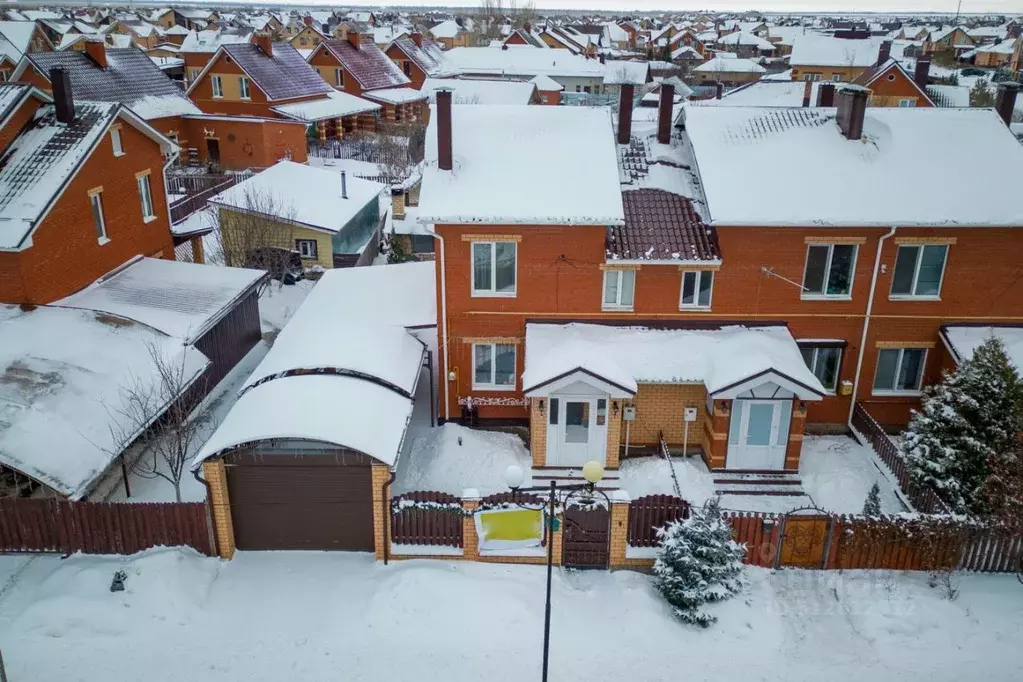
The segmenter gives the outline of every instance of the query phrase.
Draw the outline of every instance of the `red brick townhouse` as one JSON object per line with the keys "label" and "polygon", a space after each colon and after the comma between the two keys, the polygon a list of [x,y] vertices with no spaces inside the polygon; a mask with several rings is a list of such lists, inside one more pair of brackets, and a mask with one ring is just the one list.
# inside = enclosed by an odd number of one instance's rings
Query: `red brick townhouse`
{"label": "red brick townhouse", "polygon": [[352,96],[360,97],[382,104],[384,118],[393,121],[420,121],[423,116],[423,104],[428,96],[411,87],[411,81],[393,61],[372,41],[372,37],[353,31],[348,33],[346,39],[324,39],[310,54],[307,61],[329,85]]}
{"label": "red brick townhouse", "polygon": [[[942,361],[938,330],[947,323],[1023,323],[1023,283],[1017,275],[1023,211],[1012,190],[1023,151],[993,110],[866,108],[868,90],[849,85],[834,108],[690,107],[681,121],[683,132],[672,134],[670,97],[660,111],[655,137],[632,127],[631,115],[619,120],[617,160],[611,122],[596,112],[524,107],[451,107],[441,96],[430,127],[419,219],[436,233],[439,359],[443,366],[441,418],[529,425],[535,466],[573,466],[595,458],[614,468],[626,447],[681,446],[687,437],[683,415],[692,410],[688,441],[714,469],[796,470],[805,428],[845,430],[856,399],[886,425],[904,425],[925,384],[937,379]],[[957,193],[941,192],[919,169],[970,149],[998,162],[998,173]],[[549,170],[531,156],[536,147],[555,152],[567,144],[573,151],[573,173]],[[752,168],[785,178],[794,191],[751,180]],[[1000,94],[999,111],[1012,111],[1012,89]],[[962,201],[977,193],[991,201]]]}
{"label": "red brick townhouse", "polygon": [[177,151],[170,141],[126,107],[115,103],[72,101],[69,84],[57,87],[56,102],[47,94],[25,83],[0,85],[0,154],[0,303],[46,304],[75,292],[136,255],[174,260],[174,247],[170,229],[163,173],[166,157]]}
{"label": "red brick townhouse", "polygon": [[46,91],[52,89],[48,74],[52,68],[61,67],[70,75],[72,89],[76,97],[93,101],[120,102],[182,147],[181,161],[197,163],[210,162],[227,169],[267,168],[284,157],[303,163],[308,155],[304,126],[273,119],[240,116],[229,118],[204,114],[158,66],[142,51],[134,48],[112,49],[101,42],[89,41],[82,52],[65,51],[30,54],[23,58],[14,74],[15,81],[30,83]]}
{"label": "red brick townhouse", "polygon": [[420,89],[427,78],[433,78],[454,75],[446,63],[442,48],[436,43],[423,37],[421,33],[415,32],[408,36],[401,36],[390,43],[384,50],[386,55],[396,63],[402,71],[410,80],[414,88]]}

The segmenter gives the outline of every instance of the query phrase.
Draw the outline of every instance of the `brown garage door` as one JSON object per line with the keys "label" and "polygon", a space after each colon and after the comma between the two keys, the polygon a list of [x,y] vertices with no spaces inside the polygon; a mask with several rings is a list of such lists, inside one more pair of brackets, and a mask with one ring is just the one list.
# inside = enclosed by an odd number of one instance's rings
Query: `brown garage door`
{"label": "brown garage door", "polygon": [[371,471],[368,458],[360,455],[331,455],[235,455],[227,463],[227,477],[236,547],[245,550],[269,550],[273,549],[370,551],[374,550],[372,508]]}

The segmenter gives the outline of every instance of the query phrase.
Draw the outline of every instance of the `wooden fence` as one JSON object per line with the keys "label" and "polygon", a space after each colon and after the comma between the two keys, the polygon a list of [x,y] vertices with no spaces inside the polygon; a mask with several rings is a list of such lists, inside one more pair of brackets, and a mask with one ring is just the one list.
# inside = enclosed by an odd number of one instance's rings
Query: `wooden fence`
{"label": "wooden fence", "polygon": [[459,547],[463,546],[462,504],[460,498],[446,493],[427,491],[416,491],[392,498],[392,512],[391,535],[392,542],[405,545],[437,545]]}
{"label": "wooden fence", "polygon": [[688,503],[678,497],[670,495],[650,495],[631,501],[629,510],[628,543],[634,547],[655,547],[658,543],[656,529],[672,521],[689,517],[690,508]]}
{"label": "wooden fence", "polygon": [[131,554],[155,546],[191,546],[201,553],[210,556],[216,555],[205,503],[110,503],[76,502],[54,499],[28,499],[0,498],[0,553],[43,552],[106,554]]}
{"label": "wooden fence", "polygon": [[209,199],[236,184],[235,176],[221,176],[221,181],[202,190],[195,194],[190,195],[171,204],[169,208],[172,225],[179,223],[195,213],[205,208]]}
{"label": "wooden fence", "polygon": [[860,434],[867,438],[875,452],[893,474],[901,490],[917,511],[928,514],[947,513],[948,509],[932,490],[917,486],[911,482],[907,464],[898,451],[898,449],[881,426],[867,411],[861,403],[857,402],[853,413],[852,424]]}

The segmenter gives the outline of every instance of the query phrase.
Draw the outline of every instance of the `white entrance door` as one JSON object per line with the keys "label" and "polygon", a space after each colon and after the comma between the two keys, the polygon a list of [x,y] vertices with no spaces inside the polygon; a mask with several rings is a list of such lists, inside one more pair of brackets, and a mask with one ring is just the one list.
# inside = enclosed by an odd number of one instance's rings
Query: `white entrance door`
{"label": "white entrance door", "polygon": [[730,435],[725,468],[732,469],[765,470],[780,470],[784,468],[785,453],[788,440],[791,402],[778,400],[734,400],[733,405],[733,425],[730,430]]}
{"label": "white entrance door", "polygon": [[607,400],[582,396],[562,396],[552,399],[556,404],[557,413],[556,422],[548,432],[548,465],[580,467],[590,460],[596,460],[601,463],[605,463]]}

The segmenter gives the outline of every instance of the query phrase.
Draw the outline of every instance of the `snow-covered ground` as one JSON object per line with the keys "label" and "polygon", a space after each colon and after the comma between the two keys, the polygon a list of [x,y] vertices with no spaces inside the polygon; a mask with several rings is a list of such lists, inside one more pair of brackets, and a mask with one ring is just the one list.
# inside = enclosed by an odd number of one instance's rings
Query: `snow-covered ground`
{"label": "snow-covered ground", "polygon": [[[474,488],[483,496],[509,490],[503,480],[503,474],[509,465],[516,464],[528,473],[531,466],[530,456],[521,439],[513,434],[470,429],[453,423],[448,423],[436,428],[422,430],[399,462],[396,478],[392,489],[395,494],[412,491],[438,491],[460,496],[465,488]],[[532,485],[527,479],[524,486]]]}
{"label": "snow-covered ground", "polygon": [[[0,640],[9,679],[38,682],[119,681],[173,682],[319,680],[519,681],[539,678],[544,606],[544,568],[426,560],[375,564],[369,555],[334,553],[239,553],[231,563],[201,557],[190,551],[161,549],[126,558],[77,555],[65,560],[50,556],[35,558],[0,599]],[[556,571],[553,587],[551,678],[563,682],[600,679],[661,680],[774,680],[869,679],[874,681],[1011,680],[1023,677],[1023,658],[1017,645],[1023,628],[1022,588],[1013,576],[964,575],[958,600],[949,602],[919,574],[748,569],[749,593],[713,608],[720,621],[706,631],[676,622],[646,574]],[[126,591],[112,594],[108,588],[114,571],[127,571]]]}
{"label": "snow-covered ground", "polygon": [[849,436],[816,436],[808,435],[804,438],[799,470],[804,489],[818,507],[839,514],[861,514],[865,499],[872,485],[877,481],[880,491],[881,509],[883,513],[899,513],[907,510],[900,501],[891,481],[883,475],[875,464],[877,457],[869,446],[862,446]]}
{"label": "snow-covered ground", "polygon": [[282,285],[275,281],[263,291],[259,301],[261,324],[264,334],[280,330],[295,312],[315,285],[316,281],[307,279],[290,286]]}
{"label": "snow-covered ground", "polygon": [[[626,459],[621,462],[619,472],[619,487],[628,493],[632,499],[655,494],[676,495],[668,463],[661,457],[650,456]],[[672,462],[683,498],[693,505],[700,505],[715,494],[713,480],[704,462],[698,457],[673,457]]]}

